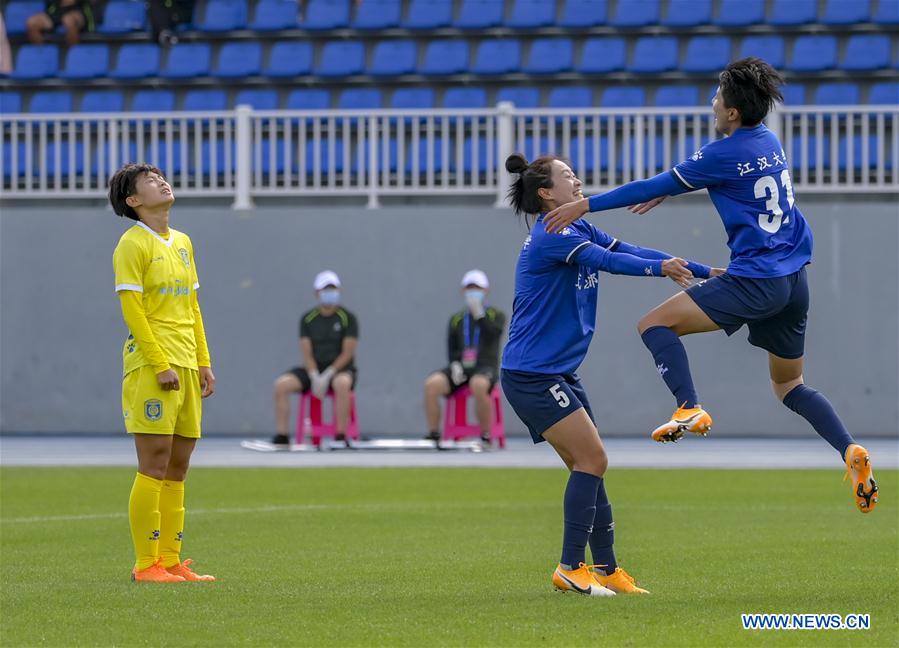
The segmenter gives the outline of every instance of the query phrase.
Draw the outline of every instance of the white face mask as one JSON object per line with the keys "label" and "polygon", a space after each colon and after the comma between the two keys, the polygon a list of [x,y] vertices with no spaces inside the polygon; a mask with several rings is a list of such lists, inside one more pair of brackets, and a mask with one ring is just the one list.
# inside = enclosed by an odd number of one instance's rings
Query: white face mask
{"label": "white face mask", "polygon": [[319,292],[319,299],[321,304],[327,306],[333,306],[338,304],[340,300],[340,291],[337,289],[326,289]]}
{"label": "white face mask", "polygon": [[466,301],[471,300],[476,300],[480,302],[484,301],[486,293],[484,290],[478,289],[465,289],[464,292],[464,297]]}

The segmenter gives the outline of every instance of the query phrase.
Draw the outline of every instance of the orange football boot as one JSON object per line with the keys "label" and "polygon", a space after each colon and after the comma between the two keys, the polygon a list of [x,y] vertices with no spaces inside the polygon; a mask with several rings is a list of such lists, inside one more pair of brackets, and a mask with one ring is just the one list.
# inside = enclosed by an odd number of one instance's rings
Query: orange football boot
{"label": "orange football boot", "polygon": [[216,580],[214,576],[208,575],[201,575],[194,572],[189,566],[193,563],[192,559],[187,559],[182,562],[171,567],[165,568],[168,573],[182,577],[185,581],[204,582],[211,582]]}
{"label": "orange football boot", "polygon": [[635,585],[635,579],[622,569],[619,566],[613,573],[607,576],[604,575],[594,569],[593,574],[596,581],[604,587],[617,593],[632,593],[647,594],[650,592]]}
{"label": "orange football boot", "polygon": [[682,438],[686,431],[696,435],[706,436],[711,428],[713,423],[711,416],[700,407],[686,409],[680,406],[672,415],[671,419],[666,423],[656,428],[651,435],[653,440],[662,443],[675,442]]}
{"label": "orange football boot", "polygon": [[870,458],[868,452],[863,446],[856,444],[850,444],[846,450],[845,459],[847,470],[843,481],[851,477],[852,481],[852,490],[857,508],[863,513],[869,513],[876,505],[878,501],[878,488],[873,476],[873,471],[870,464]]}
{"label": "orange football boot", "polygon": [[592,566],[580,563],[578,569],[572,570],[565,570],[560,563],[553,574],[552,581],[556,589],[564,592],[569,591],[591,596],[614,596],[615,592],[598,583],[591,571]]}
{"label": "orange football boot", "polygon": [[133,569],[131,573],[131,577],[132,581],[141,582],[184,582],[186,579],[179,575],[171,573],[161,566],[158,561],[146,569],[141,570]]}

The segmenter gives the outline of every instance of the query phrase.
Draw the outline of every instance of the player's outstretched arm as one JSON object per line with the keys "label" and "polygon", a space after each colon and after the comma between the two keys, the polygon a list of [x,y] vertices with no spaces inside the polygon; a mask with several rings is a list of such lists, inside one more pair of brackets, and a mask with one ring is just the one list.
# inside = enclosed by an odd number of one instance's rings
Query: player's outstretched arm
{"label": "player's outstretched arm", "polygon": [[[645,259],[659,259],[663,260],[673,258],[674,256],[665,252],[650,248],[645,248],[622,241],[618,241],[612,250],[615,252],[621,252]],[[686,265],[694,277],[705,279],[711,277],[712,268],[708,266],[694,261],[688,260]]]}
{"label": "player's outstretched arm", "polygon": [[611,251],[598,245],[591,243],[580,248],[575,257],[577,263],[593,269],[615,274],[634,276],[657,277],[669,277],[679,285],[683,287],[688,287],[694,277],[688,266],[688,262],[679,258],[652,259],[642,258],[625,252]]}
{"label": "player's outstretched arm", "polygon": [[588,212],[595,212],[640,204],[662,196],[676,195],[684,193],[688,190],[674,178],[670,172],[664,172],[649,179],[634,181],[608,192],[562,205],[549,213],[544,220],[546,232],[554,233],[577,220]]}

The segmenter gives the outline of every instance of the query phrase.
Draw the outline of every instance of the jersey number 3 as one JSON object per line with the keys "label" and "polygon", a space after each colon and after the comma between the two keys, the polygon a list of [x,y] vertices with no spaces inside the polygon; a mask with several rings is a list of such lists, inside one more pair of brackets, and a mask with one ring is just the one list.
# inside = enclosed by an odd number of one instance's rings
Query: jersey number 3
{"label": "jersey number 3", "polygon": [[[776,233],[783,224],[789,223],[789,216],[785,217],[779,203],[780,195],[777,183],[774,176],[761,176],[754,185],[754,196],[759,199],[766,199],[765,208],[768,212],[758,214],[758,221],[761,228],[770,233]],[[789,210],[794,206],[794,197],[792,185],[788,170],[784,169],[780,175],[780,181],[786,193]]]}

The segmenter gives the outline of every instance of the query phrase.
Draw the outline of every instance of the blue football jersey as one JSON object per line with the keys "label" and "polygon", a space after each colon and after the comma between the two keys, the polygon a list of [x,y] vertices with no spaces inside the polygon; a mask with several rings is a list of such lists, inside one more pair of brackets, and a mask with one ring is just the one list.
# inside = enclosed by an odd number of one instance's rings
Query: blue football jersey
{"label": "blue football jersey", "polygon": [[811,261],[813,243],[811,230],[796,204],[786,156],[778,139],[764,124],[754,127],[737,129],[732,135],[705,145],[690,158],[674,167],[671,172],[677,181],[688,190],[707,188],[727,232],[731,258],[727,273],[742,277],[769,278],[792,274]]}
{"label": "blue football jersey", "polygon": [[515,292],[509,338],[503,353],[502,368],[535,373],[561,374],[573,373],[585,358],[595,328],[599,272],[594,265],[580,265],[577,256],[594,244],[607,249],[615,247],[616,239],[580,218],[557,234],[547,234],[541,217],[537,219],[519,254],[516,271]]}

